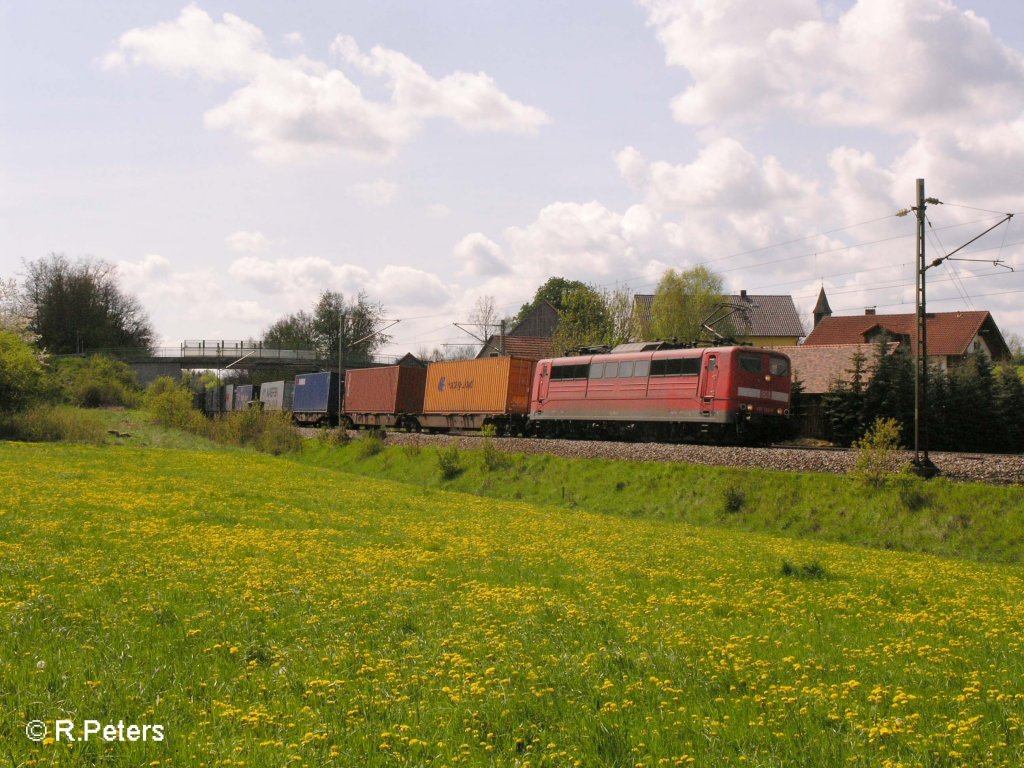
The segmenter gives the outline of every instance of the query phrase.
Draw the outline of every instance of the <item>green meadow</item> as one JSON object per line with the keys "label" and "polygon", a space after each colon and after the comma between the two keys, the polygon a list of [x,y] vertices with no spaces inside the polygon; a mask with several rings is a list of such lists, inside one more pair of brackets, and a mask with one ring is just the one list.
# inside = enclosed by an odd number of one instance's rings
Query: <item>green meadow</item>
{"label": "green meadow", "polygon": [[[353,448],[316,447],[296,461],[241,450],[0,443],[0,761],[16,766],[66,765],[233,766],[1018,766],[1024,762],[1024,566],[874,548],[739,529],[731,522],[751,508],[762,476],[728,475],[743,501],[731,504],[719,489],[689,501],[710,519],[654,514],[643,483],[606,490],[616,506],[589,512],[579,496],[516,500],[445,490],[445,484],[498,482],[499,470],[463,471],[450,481],[426,482],[439,466],[430,452],[346,456]],[[406,460],[405,483],[357,474],[342,463],[387,462],[386,472]],[[161,727],[161,739],[116,740],[117,724]],[[112,726],[115,740],[81,736],[85,722]],[[75,742],[56,738],[58,721],[75,723]],[[47,735],[34,742],[25,733],[31,721],[42,721]],[[919,509],[951,503],[938,494]]]}

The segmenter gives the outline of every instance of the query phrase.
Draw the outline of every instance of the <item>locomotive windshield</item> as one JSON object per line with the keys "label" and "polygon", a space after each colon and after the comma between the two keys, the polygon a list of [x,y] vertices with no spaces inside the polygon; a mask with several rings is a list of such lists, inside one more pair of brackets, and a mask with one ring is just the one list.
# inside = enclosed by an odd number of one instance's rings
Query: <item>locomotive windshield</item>
{"label": "locomotive windshield", "polygon": [[770,374],[777,376],[788,376],[790,373],[790,368],[789,361],[785,358],[772,356],[774,357],[770,357]]}

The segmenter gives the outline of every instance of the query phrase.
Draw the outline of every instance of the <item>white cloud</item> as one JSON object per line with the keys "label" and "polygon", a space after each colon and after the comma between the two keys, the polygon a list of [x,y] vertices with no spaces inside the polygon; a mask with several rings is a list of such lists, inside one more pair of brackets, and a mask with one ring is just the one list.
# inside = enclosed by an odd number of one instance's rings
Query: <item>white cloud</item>
{"label": "white cloud", "polygon": [[398,184],[381,180],[351,185],[347,191],[349,195],[368,204],[378,206],[387,206],[393,203],[397,197],[400,189]]}
{"label": "white cloud", "polygon": [[460,274],[482,277],[487,277],[505,273],[509,271],[509,267],[504,259],[501,247],[481,233],[477,232],[466,236],[455,246],[453,253],[457,263],[461,265]]}
{"label": "white cloud", "polygon": [[351,264],[336,264],[322,257],[307,257],[268,259],[255,256],[246,256],[234,260],[228,270],[230,277],[239,285],[253,288],[267,295],[283,296],[293,303],[307,304],[323,291],[335,291],[350,295],[364,291],[374,300],[383,302],[387,306],[436,306],[450,299],[451,289],[436,274],[412,267],[397,265],[384,265],[375,271]]}
{"label": "white cloud", "polygon": [[273,241],[261,232],[239,231],[227,237],[225,240],[232,250],[239,252],[263,252],[269,250],[273,245]]}
{"label": "white cloud", "polygon": [[230,276],[240,284],[249,286],[267,294],[286,294],[293,293],[314,296],[325,290],[348,292],[365,288],[370,278],[369,271],[361,267],[347,264],[337,265],[322,257],[307,257],[268,259],[255,256],[246,256],[234,260],[228,270]]}
{"label": "white cloud", "polygon": [[397,307],[406,308],[413,307],[418,308],[442,306],[452,298],[452,289],[439,277],[433,273],[407,266],[386,265],[366,285],[367,293],[393,309]]}
{"label": "white cloud", "polygon": [[403,54],[376,46],[365,56],[351,38],[338,36],[331,51],[363,74],[386,80],[392,92],[389,101],[371,101],[343,71],[305,57],[281,58],[273,56],[260,29],[229,13],[218,23],[197,5],[190,5],[173,21],[126,31],[103,61],[105,69],[144,66],[178,76],[194,75],[207,81],[241,83],[226,102],[207,111],[204,122],[210,128],[230,130],[248,142],[257,156],[271,162],[284,162],[342,151],[362,157],[384,159],[391,157],[418,132],[424,119],[442,118],[452,120],[467,130],[535,133],[548,119],[541,110],[516,101],[502,92],[487,74],[456,72],[438,79]]}
{"label": "white cloud", "polygon": [[423,210],[428,217],[437,219],[446,218],[452,214],[452,209],[443,204],[430,204]]}
{"label": "white cloud", "polygon": [[467,73],[458,71],[440,79],[433,78],[418,64],[399,52],[376,46],[367,54],[363,54],[352,37],[339,35],[331,45],[332,52],[368,75],[387,79],[392,87],[393,101],[400,112],[419,118],[441,117],[451,119],[466,129],[473,131],[483,130],[534,133],[549,120],[541,110],[515,101],[499,90],[491,77],[483,73]]}
{"label": "white cloud", "polygon": [[835,21],[826,20],[816,0],[785,0],[767,4],[754,0],[708,3],[701,0],[641,0],[665,50],[667,62],[687,69],[695,82],[673,101],[673,115],[684,124],[709,124],[721,121],[761,121],[775,111],[826,124],[869,125],[888,131],[914,131],[925,121],[963,117],[973,121],[1012,119],[1024,108],[1024,57],[997,40],[986,22],[970,11],[961,11],[948,0],[859,0]]}

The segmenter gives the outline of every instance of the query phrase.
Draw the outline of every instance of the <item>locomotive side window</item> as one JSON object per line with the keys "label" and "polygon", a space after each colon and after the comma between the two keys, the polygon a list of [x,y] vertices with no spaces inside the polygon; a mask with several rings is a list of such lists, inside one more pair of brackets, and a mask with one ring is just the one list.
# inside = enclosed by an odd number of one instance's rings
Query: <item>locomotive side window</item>
{"label": "locomotive side window", "polygon": [[771,357],[769,361],[770,374],[777,376],[787,376],[790,372],[789,362],[783,358]]}
{"label": "locomotive side window", "polygon": [[560,365],[552,367],[551,380],[563,380],[584,379],[588,378],[589,364],[581,364],[579,365]]}
{"label": "locomotive side window", "polygon": [[595,363],[590,365],[589,379],[602,379],[605,365],[602,363]]}
{"label": "locomotive side window", "polygon": [[634,365],[633,361],[627,361],[618,363],[618,378],[627,378],[632,377]]}
{"label": "locomotive side window", "polygon": [[648,376],[650,368],[650,361],[642,360],[635,363],[633,376],[638,377],[644,377]]}
{"label": "locomotive side window", "polygon": [[758,374],[762,373],[763,369],[763,360],[760,355],[740,354],[740,367],[745,371]]}
{"label": "locomotive side window", "polygon": [[698,375],[700,367],[700,359],[695,357],[688,358],[678,358],[654,360],[651,364],[650,376],[663,376]]}

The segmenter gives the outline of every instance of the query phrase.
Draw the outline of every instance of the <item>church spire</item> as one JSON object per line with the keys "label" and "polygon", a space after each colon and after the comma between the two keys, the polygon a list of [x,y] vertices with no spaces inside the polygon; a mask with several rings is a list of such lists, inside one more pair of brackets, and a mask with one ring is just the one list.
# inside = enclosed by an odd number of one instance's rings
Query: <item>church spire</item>
{"label": "church spire", "polygon": [[815,306],[813,311],[814,325],[816,327],[824,317],[829,317],[833,314],[829,304],[823,286],[822,286]]}

